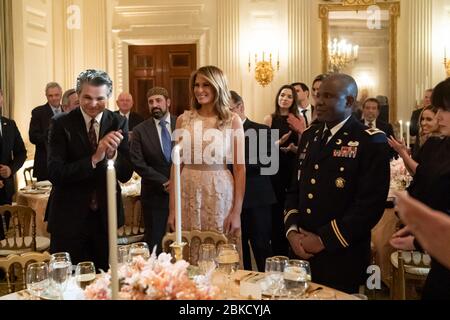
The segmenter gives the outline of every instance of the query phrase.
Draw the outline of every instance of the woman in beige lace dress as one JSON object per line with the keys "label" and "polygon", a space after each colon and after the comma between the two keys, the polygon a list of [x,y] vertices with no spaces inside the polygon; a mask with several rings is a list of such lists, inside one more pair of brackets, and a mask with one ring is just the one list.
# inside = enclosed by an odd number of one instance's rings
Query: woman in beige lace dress
{"label": "woman in beige lace dress", "polygon": [[[230,111],[230,95],[226,79],[223,73],[219,68],[212,66],[205,66],[194,72],[190,79],[191,99],[191,110],[185,112],[178,118],[174,135],[174,139],[180,143],[182,150],[181,189],[182,229],[187,231],[194,230],[212,230],[226,234],[230,242],[235,243],[240,247],[240,236],[241,222],[240,217],[245,188],[244,132],[240,117]],[[173,188],[171,189],[170,213],[167,221],[170,227],[174,231],[175,219]],[[227,164],[232,164],[233,175],[228,168]],[[169,185],[173,186],[173,174]]]}

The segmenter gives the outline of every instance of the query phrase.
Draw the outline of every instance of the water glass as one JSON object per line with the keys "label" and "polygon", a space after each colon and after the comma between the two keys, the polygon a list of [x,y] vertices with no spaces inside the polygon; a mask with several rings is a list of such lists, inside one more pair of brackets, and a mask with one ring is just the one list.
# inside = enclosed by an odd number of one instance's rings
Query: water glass
{"label": "water glass", "polygon": [[216,267],[216,248],[214,244],[201,244],[199,250],[199,258],[198,263],[199,269],[201,274],[206,275],[211,273]]}
{"label": "water glass", "polygon": [[311,275],[310,266],[308,261],[302,260],[291,259],[288,263],[283,272],[284,284],[290,298],[298,298],[304,295],[306,291],[311,280]]}
{"label": "water glass", "polygon": [[128,245],[121,245],[123,246],[118,246],[118,261],[119,265],[123,265],[128,263],[129,261],[129,254],[130,246]]}
{"label": "water glass", "polygon": [[70,254],[66,252],[56,253],[52,254],[49,264],[49,271],[52,287],[56,289],[58,293],[60,299],[63,299],[63,292],[64,292],[72,274],[72,265],[71,261]]}
{"label": "water glass", "polygon": [[129,262],[132,262],[134,257],[138,256],[142,256],[147,261],[150,257],[150,251],[147,243],[145,242],[136,242],[131,245],[129,251],[129,259],[128,257]]}
{"label": "water glass", "polygon": [[239,254],[235,244],[219,244],[216,260],[217,261],[218,271],[226,275],[227,282],[228,284],[224,290],[225,291],[224,295],[226,295],[232,290],[231,283],[232,283],[231,278],[231,274],[237,271],[239,267]]}
{"label": "water glass", "polygon": [[265,293],[271,295],[272,299],[283,290],[283,276],[282,274],[285,266],[284,264],[285,262],[277,257],[268,257],[265,262],[265,280],[267,288]]}
{"label": "water glass", "polygon": [[78,286],[83,290],[89,285],[91,284],[95,281],[96,275],[95,267],[93,262],[87,261],[85,262],[81,262],[77,264],[75,271],[75,279],[77,283]]}
{"label": "water glass", "polygon": [[27,266],[26,273],[26,285],[28,290],[32,296],[32,298],[39,300],[43,292],[48,288],[49,284],[49,274],[48,267],[47,263],[43,262],[35,262],[37,263],[32,263]]}

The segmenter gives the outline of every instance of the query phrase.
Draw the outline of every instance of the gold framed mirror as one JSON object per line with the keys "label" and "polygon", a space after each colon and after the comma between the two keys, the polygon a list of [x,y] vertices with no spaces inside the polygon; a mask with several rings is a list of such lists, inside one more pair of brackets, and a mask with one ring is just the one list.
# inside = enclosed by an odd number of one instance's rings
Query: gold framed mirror
{"label": "gold framed mirror", "polygon": [[[397,20],[400,15],[400,1],[352,0],[343,0],[339,3],[319,4],[319,16],[321,20],[321,30],[322,72],[337,71],[348,73],[357,80],[360,93],[366,88],[370,97],[380,95],[388,97],[389,105],[389,121],[394,122],[397,117]],[[343,54],[345,59],[337,59],[335,54],[339,52],[338,58]]]}

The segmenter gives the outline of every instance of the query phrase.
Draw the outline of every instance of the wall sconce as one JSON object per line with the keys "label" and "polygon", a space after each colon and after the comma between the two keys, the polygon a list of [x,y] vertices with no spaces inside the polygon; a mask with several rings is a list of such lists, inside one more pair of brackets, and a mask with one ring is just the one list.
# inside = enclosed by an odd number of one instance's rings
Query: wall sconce
{"label": "wall sconce", "polygon": [[329,55],[329,70],[333,72],[338,72],[348,65],[349,63],[353,62],[358,59],[358,55],[359,47],[358,45],[354,45],[350,43],[343,39],[339,41],[334,37],[333,41],[329,41],[328,47]]}
{"label": "wall sconce", "polygon": [[[275,70],[272,64],[272,53],[269,54],[269,59],[267,62],[265,59],[265,51],[262,54],[262,60],[258,62],[258,56],[259,55],[255,54],[255,79],[261,86],[265,87],[273,81],[274,75]],[[279,71],[280,65],[279,57],[278,55],[276,65],[276,71]],[[248,71],[251,72],[251,59],[249,53],[248,67]]]}

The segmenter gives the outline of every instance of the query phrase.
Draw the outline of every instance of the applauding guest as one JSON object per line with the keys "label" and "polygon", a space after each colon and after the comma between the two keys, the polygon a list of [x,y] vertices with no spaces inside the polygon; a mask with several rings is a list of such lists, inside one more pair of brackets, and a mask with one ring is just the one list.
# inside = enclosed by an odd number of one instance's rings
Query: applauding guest
{"label": "applauding guest", "polygon": [[[93,261],[96,267],[108,271],[108,246],[106,180],[107,159],[114,159],[117,179],[122,182],[128,181],[132,174],[132,166],[129,158],[128,141],[128,131],[125,118],[121,117],[106,109],[108,100],[112,90],[112,82],[105,72],[97,70],[87,70],[80,74],[77,80],[77,91],[80,101],[80,108],[54,119],[50,132],[49,141],[49,157],[48,162],[49,178],[53,185],[52,196],[49,205],[48,227],[51,234],[51,252],[67,251],[71,254],[73,264],[83,261]],[[117,201],[118,227],[124,224],[124,216],[120,188],[117,182]]]}

